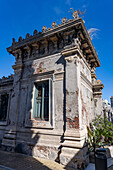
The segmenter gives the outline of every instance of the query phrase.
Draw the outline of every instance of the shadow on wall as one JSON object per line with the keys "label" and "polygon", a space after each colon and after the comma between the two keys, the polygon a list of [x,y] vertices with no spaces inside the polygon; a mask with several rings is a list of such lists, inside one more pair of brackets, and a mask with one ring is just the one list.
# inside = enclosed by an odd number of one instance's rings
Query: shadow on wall
{"label": "shadow on wall", "polygon": [[[17,96],[17,103],[15,117],[15,121],[11,119],[10,114],[9,115],[9,123],[6,129],[6,131],[3,137],[2,141],[0,141],[0,147],[2,151],[0,151],[1,152],[0,157],[0,163],[1,165],[16,169],[18,170],[23,169],[49,169],[48,167],[44,165],[36,159],[32,157],[24,156],[23,154],[32,156],[34,151],[33,150],[34,147],[36,147],[36,143],[37,145],[39,139],[39,135],[38,132],[34,132],[31,128],[32,128],[32,122],[30,121],[30,127],[25,127],[26,121],[26,113],[29,112],[32,106],[32,102],[33,92],[31,94],[29,90],[26,95],[26,100],[24,100],[25,98],[24,94],[25,88],[26,88],[27,90],[27,86],[25,87],[26,86],[23,87],[22,83],[22,79],[25,78],[29,79],[28,80],[28,84],[32,82],[31,81],[28,77],[34,73],[34,69],[32,67],[31,69],[32,62],[29,67],[27,66],[26,65],[24,69],[23,67],[22,70],[20,77],[16,77],[13,88],[11,96],[11,100]],[[15,86],[17,85],[19,93],[18,96],[16,94]],[[17,152],[10,155],[10,153],[6,152],[2,152],[5,151]],[[29,99],[30,97],[30,102],[25,102]],[[14,76],[18,76],[18,73],[17,75]],[[9,111],[11,109],[10,107]],[[27,112],[26,109],[26,107],[27,108]],[[27,116],[28,117],[30,118],[31,117]],[[7,130],[7,129],[11,129],[9,130]],[[33,91],[33,86],[32,89]],[[17,154],[20,153],[22,154]]]}

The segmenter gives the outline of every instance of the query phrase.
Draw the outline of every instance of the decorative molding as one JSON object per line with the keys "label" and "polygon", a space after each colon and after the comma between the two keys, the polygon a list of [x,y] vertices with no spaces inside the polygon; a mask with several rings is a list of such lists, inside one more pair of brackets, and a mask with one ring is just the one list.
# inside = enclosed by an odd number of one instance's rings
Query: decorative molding
{"label": "decorative molding", "polygon": [[[91,65],[94,65],[95,67],[100,66],[100,63],[95,50],[92,44],[91,40],[87,31],[84,25],[83,19],[79,18],[67,21],[65,17],[65,22],[57,26],[56,25],[54,21],[51,29],[47,30],[45,26],[43,27],[43,31],[41,34],[40,32],[35,34],[32,35],[34,36],[27,36],[27,38],[25,39],[19,38],[19,42],[16,42],[13,38],[13,45],[7,49],[8,52],[14,55],[14,51],[18,49],[22,49],[26,46],[33,46],[31,45],[37,42],[41,42],[43,39],[44,43],[39,45],[42,50],[44,50],[44,48],[49,48],[47,47],[43,47],[45,43],[45,39],[53,39],[54,48],[56,49],[50,50],[56,52],[53,50],[60,51],[68,44],[69,38],[70,36],[71,40],[71,44],[72,43],[72,39],[75,40],[73,36],[76,36],[78,34],[80,42],[81,40],[86,40],[87,44],[89,49],[83,47],[86,52],[84,52],[88,55],[92,54],[92,58],[93,57],[90,61]],[[40,52],[40,48],[39,50],[37,56],[37,57],[42,56],[46,53],[46,55],[49,55],[50,53],[50,51],[45,50],[45,52],[41,53]],[[72,36],[72,33],[71,34],[72,28],[74,32]],[[53,37],[57,37],[57,39],[55,41]],[[82,48],[83,43],[79,46]],[[21,58],[21,54],[19,54],[19,58]],[[59,45],[59,46],[56,45],[60,44]],[[82,30],[81,32],[79,31]],[[68,32],[70,33],[65,33]],[[18,58],[17,56],[16,58]],[[95,57],[95,61],[94,59]],[[61,44],[63,45],[60,45]]]}
{"label": "decorative molding", "polygon": [[81,77],[81,84],[82,82],[84,86],[84,83],[88,88],[88,89],[92,90],[92,84],[82,72],[80,73]]}

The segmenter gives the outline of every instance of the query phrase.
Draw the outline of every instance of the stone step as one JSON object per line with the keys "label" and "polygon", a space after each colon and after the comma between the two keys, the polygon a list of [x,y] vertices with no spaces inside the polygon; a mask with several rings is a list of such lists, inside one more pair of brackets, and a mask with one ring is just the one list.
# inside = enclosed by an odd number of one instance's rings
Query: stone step
{"label": "stone step", "polygon": [[11,139],[7,139],[3,138],[2,143],[2,145],[8,146],[15,147],[15,141]]}
{"label": "stone step", "polygon": [[11,134],[7,133],[9,134],[4,134],[4,138],[7,139],[15,139],[16,137],[16,135],[15,134]]}
{"label": "stone step", "polygon": [[84,141],[69,141],[65,140],[62,145],[62,146],[74,148],[83,148],[84,144]]}
{"label": "stone step", "polygon": [[66,154],[74,154],[74,155],[78,153],[80,150],[80,149],[75,148],[63,147],[62,150],[63,153]]}
{"label": "stone step", "polygon": [[83,137],[79,138],[73,137],[66,137],[68,136],[64,137],[64,140],[68,140],[71,141],[69,140],[74,141],[79,141],[84,140],[85,142],[85,138]]}

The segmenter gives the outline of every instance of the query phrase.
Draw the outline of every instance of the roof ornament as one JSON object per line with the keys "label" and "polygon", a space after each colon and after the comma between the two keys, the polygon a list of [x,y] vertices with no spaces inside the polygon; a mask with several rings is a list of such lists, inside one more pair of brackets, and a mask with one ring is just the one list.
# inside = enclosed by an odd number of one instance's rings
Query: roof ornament
{"label": "roof ornament", "polygon": [[66,23],[67,22],[67,18],[65,16],[62,20],[62,23]]}
{"label": "roof ornament", "polygon": [[21,42],[22,41],[22,37],[20,36],[18,40],[18,42]]}
{"label": "roof ornament", "polygon": [[45,27],[47,26],[43,26],[42,31],[43,32],[45,32],[47,28]]}
{"label": "roof ornament", "polygon": [[12,38],[12,45],[14,45],[16,41],[15,42],[15,38]]}
{"label": "roof ornament", "polygon": [[53,27],[51,28],[55,28],[56,26],[56,22],[53,22],[51,26]]}
{"label": "roof ornament", "polygon": [[78,19],[79,18],[78,11],[76,9],[73,13],[73,17],[74,19]]}
{"label": "roof ornament", "polygon": [[35,35],[39,32],[35,29],[33,33],[33,35]]}
{"label": "roof ornament", "polygon": [[75,10],[72,8],[69,9],[71,10],[67,12],[71,12],[71,14],[72,14],[74,19],[78,19],[80,14],[81,17],[83,17],[84,13],[85,15],[86,10],[85,8],[85,11],[81,11],[79,8],[79,10]]}
{"label": "roof ornament", "polygon": [[95,84],[101,84],[101,80],[97,79],[99,80],[95,81]]}
{"label": "roof ornament", "polygon": [[26,39],[30,37],[30,34],[28,32],[26,35]]}

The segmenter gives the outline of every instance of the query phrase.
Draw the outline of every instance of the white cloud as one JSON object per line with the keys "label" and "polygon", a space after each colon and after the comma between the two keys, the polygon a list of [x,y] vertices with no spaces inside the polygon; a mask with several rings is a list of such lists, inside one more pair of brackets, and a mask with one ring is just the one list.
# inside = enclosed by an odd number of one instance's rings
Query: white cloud
{"label": "white cloud", "polygon": [[81,6],[84,8],[85,8],[88,6],[86,5]]}
{"label": "white cloud", "polygon": [[62,13],[62,9],[61,11],[60,7],[56,7],[58,6],[54,7],[54,11],[55,11],[57,15],[58,13],[58,15]]}
{"label": "white cloud", "polygon": [[66,4],[70,6],[71,6],[71,0],[66,0]]}
{"label": "white cloud", "polygon": [[95,28],[91,28],[87,30],[89,31],[88,32],[90,36],[91,40],[95,38],[98,38],[97,31],[101,31],[99,29]]}

